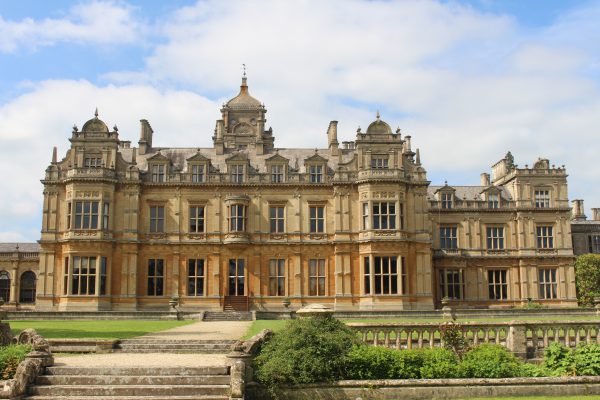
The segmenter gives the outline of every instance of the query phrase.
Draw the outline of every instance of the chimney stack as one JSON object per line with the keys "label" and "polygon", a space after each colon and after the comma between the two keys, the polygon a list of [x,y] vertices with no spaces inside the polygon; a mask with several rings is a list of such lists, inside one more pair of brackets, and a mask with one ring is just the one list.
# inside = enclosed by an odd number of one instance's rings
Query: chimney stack
{"label": "chimney stack", "polygon": [[484,172],[484,173],[481,174],[481,186],[487,187],[490,186],[490,176],[489,174]]}
{"label": "chimney stack", "polygon": [[572,219],[577,220],[584,220],[587,218],[586,217],[584,213],[584,209],[583,200],[579,199],[576,199],[572,201],[573,208],[572,206]]}
{"label": "chimney stack", "polygon": [[595,221],[600,221],[600,208],[593,208],[591,209],[592,213],[592,219]]}

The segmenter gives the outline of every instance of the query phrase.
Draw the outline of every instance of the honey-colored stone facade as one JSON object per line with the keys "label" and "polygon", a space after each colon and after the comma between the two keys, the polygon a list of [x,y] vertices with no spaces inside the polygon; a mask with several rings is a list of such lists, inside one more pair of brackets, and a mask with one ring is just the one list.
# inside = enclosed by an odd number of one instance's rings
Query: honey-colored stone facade
{"label": "honey-colored stone facade", "polygon": [[3,309],[14,310],[22,310],[33,309],[35,305],[36,291],[36,280],[38,272],[39,257],[38,259],[39,246],[35,243],[0,243],[0,297],[4,302]]}
{"label": "honey-colored stone facade", "polygon": [[[120,138],[116,126],[112,131],[96,116],[71,133],[71,148],[60,162],[55,152],[44,178],[44,203],[38,285],[37,310],[115,310],[168,309],[170,299],[176,296],[182,309],[228,309],[283,310],[289,298],[292,309],[308,303],[325,303],[339,310],[383,310],[428,309],[439,307],[443,296],[462,306],[515,306],[532,299],[561,307],[576,304],[565,168],[550,167],[546,159],[537,161],[533,168],[515,168],[509,155],[494,166],[494,181],[471,187],[430,187],[417,150],[413,152],[410,138],[377,117],[364,132],[358,129],[355,140],[338,145],[336,120],[327,128],[327,149],[275,149],[272,129],[266,129],[265,106],[249,94],[245,77],[238,95],[223,106],[215,128],[212,148],[158,148],[151,145],[154,133],[148,121],[142,120],[138,148]],[[456,241],[440,243],[440,228],[456,228]],[[487,242],[487,227],[503,228],[501,246],[497,232],[491,249]],[[536,227],[552,227],[544,232],[545,248],[537,246]],[[543,188],[544,205],[536,208],[534,195]],[[498,199],[498,207],[489,206],[489,194]],[[488,271],[504,271],[491,278]]]}

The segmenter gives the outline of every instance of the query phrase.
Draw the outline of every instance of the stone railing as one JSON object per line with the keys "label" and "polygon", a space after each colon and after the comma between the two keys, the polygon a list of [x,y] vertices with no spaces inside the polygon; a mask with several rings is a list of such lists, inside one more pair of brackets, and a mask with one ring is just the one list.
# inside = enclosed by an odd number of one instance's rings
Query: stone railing
{"label": "stone railing", "polygon": [[54,365],[54,359],[50,350],[50,346],[47,340],[40,335],[33,329],[26,329],[20,333],[18,337],[12,340],[16,344],[23,344],[31,346],[32,351],[27,354],[25,359],[18,365],[13,379],[2,381],[2,387],[0,387],[0,398],[15,399],[21,398],[27,391],[27,387],[33,383],[38,375],[41,374],[45,367]]}
{"label": "stone railing", "polygon": [[[540,321],[536,322],[512,321],[510,322],[499,322],[481,323],[475,322],[457,323],[470,345],[476,345],[486,343],[502,345],[518,355],[527,358],[534,358],[552,343],[557,342],[569,347],[574,347],[581,343],[600,343],[600,322],[572,321]],[[440,347],[444,345],[441,333],[441,325],[437,323],[370,324],[366,323],[352,323],[348,325],[358,331],[363,342],[370,345],[401,349]]]}
{"label": "stone railing", "polygon": [[253,371],[251,366],[252,360],[258,353],[263,343],[271,338],[274,333],[270,330],[266,329],[249,339],[244,341],[240,340],[232,347],[232,351],[227,356],[231,361],[231,372],[230,395],[230,400],[243,400],[245,397],[245,387],[247,383],[253,382]]}

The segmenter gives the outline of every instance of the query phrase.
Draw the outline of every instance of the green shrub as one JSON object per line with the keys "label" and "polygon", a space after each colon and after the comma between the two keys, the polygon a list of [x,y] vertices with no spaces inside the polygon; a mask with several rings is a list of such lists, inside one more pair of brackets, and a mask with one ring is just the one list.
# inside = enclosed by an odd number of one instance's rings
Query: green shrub
{"label": "green shrub", "polygon": [[577,347],[573,352],[573,357],[574,368],[577,375],[583,375],[596,376],[600,375],[600,344],[585,344]]}
{"label": "green shrub", "polygon": [[575,264],[576,285],[577,293],[577,297],[580,305],[585,306],[594,306],[594,298],[600,296],[600,255],[594,254],[585,254],[577,257]]}
{"label": "green shrub", "polygon": [[538,365],[527,363],[522,363],[521,366],[520,371],[518,376],[525,377],[545,377],[554,375],[552,371],[547,370],[543,365]]}
{"label": "green shrub", "polygon": [[275,334],[272,339],[263,346],[259,354],[254,361],[256,379],[263,384],[275,395],[276,388],[284,384],[298,384],[318,382],[329,382],[339,379],[342,375],[347,355],[353,347],[359,343],[357,333],[342,323],[330,316],[305,318],[289,321],[285,328]]}
{"label": "green shrub", "polygon": [[442,348],[406,350],[400,350],[371,346],[361,345],[353,348],[347,357],[345,379],[415,379],[424,378],[428,379],[441,378],[454,378],[459,377],[458,364],[458,358],[452,351]]}
{"label": "green shrub", "polygon": [[466,353],[462,361],[459,366],[461,376],[467,378],[503,378],[519,376],[521,369],[521,362],[510,352],[502,346],[488,344],[484,344],[479,346],[474,347]]}
{"label": "green shrub", "polygon": [[31,350],[31,346],[25,345],[9,345],[4,347],[0,347],[0,371],[2,371],[2,379],[9,379],[13,378],[17,368],[19,364]]}
{"label": "green shrub", "polygon": [[460,377],[459,364],[458,356],[451,350],[443,348],[434,348],[432,349],[425,349],[421,350],[423,360],[423,364],[420,369],[420,377],[424,379],[431,379],[454,378]]}
{"label": "green shrub", "polygon": [[573,355],[573,351],[562,344],[557,342],[553,342],[544,351],[544,360],[542,365],[546,370],[551,371],[552,375],[575,375],[575,369]]}

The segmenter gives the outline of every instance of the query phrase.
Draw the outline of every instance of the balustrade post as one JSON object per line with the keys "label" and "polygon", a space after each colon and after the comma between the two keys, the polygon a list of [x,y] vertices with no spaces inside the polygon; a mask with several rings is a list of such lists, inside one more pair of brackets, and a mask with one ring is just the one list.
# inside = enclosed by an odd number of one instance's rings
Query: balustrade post
{"label": "balustrade post", "polygon": [[[526,329],[526,325],[518,321],[511,321],[506,341],[507,341],[507,348],[515,355],[524,359],[527,359],[527,344]],[[537,345],[534,341],[534,352]]]}

